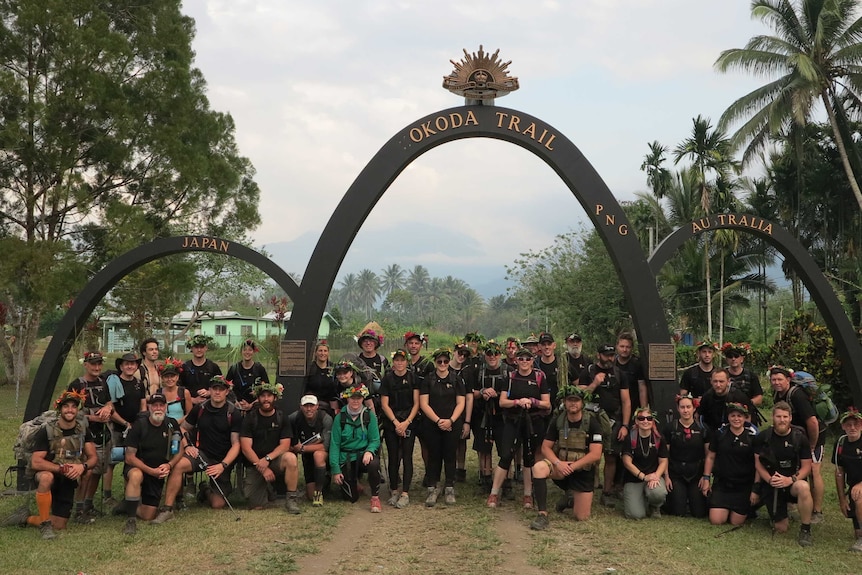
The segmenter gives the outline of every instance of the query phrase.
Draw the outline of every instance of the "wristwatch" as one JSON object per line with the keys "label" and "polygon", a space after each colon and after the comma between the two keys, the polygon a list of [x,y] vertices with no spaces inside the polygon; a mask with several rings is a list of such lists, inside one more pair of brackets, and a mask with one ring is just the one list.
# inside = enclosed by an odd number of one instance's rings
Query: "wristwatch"
{"label": "wristwatch", "polygon": [[267,454],[264,458],[267,462],[271,462],[272,460],[272,458]]}

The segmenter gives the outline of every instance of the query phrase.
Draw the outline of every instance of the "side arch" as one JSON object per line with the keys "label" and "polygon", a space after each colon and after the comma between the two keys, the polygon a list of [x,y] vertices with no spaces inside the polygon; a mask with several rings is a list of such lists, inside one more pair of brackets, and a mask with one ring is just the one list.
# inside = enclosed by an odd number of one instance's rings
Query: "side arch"
{"label": "side arch", "polygon": [[[429,150],[451,141],[477,137],[498,139],[518,145],[539,157],[562,179],[592,220],[612,258],[631,310],[643,353],[648,343],[669,341],[668,328],[654,280],[645,281],[651,274],[645,255],[622,209],[602,179],[580,151],[568,138],[548,124],[528,114],[507,108],[484,106],[464,106],[439,111],[420,119],[401,130],[378,151],[350,186],[325,227],[308,264],[300,288],[300,296],[287,328],[291,340],[303,340],[310,346],[338,271],[353,240],[370,212],[395,179],[410,163]],[[674,386],[662,386],[658,380],[654,386],[656,402],[663,408],[671,407]],[[297,400],[301,383],[298,377],[288,379],[288,401]]]}
{"label": "side arch", "polygon": [[140,246],[114,259],[93,277],[78,295],[58,326],[38,368],[25,410],[24,421],[32,419],[48,408],[65,360],[75,340],[82,330],[84,323],[107,292],[131,271],[158,258],[179,253],[196,252],[211,252],[241,259],[253,265],[271,277],[295,303],[299,293],[297,283],[282,269],[271,260],[253,249],[231,241],[208,236],[179,236],[159,239]]}
{"label": "side arch", "polygon": [[664,239],[649,259],[649,266],[654,277],[658,277],[660,270],[685,242],[704,232],[720,229],[733,229],[749,233],[763,239],[780,252],[798,274],[815,302],[836,342],[843,363],[855,404],[862,405],[862,349],[855,331],[830,284],[806,249],[785,229],[777,224],[750,214],[714,214],[681,227]]}

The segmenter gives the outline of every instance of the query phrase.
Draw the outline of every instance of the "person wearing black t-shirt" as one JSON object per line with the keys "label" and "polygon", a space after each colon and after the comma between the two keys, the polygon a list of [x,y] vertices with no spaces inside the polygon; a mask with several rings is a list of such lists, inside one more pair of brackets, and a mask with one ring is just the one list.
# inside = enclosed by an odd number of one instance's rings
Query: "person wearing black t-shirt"
{"label": "person wearing black t-shirt", "polygon": [[731,387],[744,393],[751,401],[755,406],[761,406],[763,397],[763,390],[758,377],[754,371],[744,366],[745,359],[749,352],[750,345],[746,344],[734,344],[729,342],[722,345],[722,352],[728,365],[727,369],[730,376],[731,383]]}
{"label": "person wearing black t-shirt", "polygon": [[708,512],[707,501],[700,488],[699,483],[701,478],[709,440],[708,428],[696,421],[694,416],[695,410],[692,395],[677,396],[676,402],[679,416],[665,427],[662,434],[665,443],[668,447],[668,470],[665,478],[668,491],[666,510],[671,515],[683,516],[689,513],[694,517],[701,518],[706,517]]}
{"label": "person wearing black t-shirt", "polygon": [[427,343],[427,336],[423,333],[418,334],[409,330],[404,335],[404,346],[409,355],[409,368],[419,379],[424,378],[425,375],[434,371],[434,363],[427,358],[421,355],[423,344]]}
{"label": "person wearing black t-shirt", "polygon": [[800,518],[800,531],[797,541],[801,546],[809,546],[813,543],[810,529],[813,504],[810,485],[807,480],[811,473],[811,448],[806,435],[802,429],[791,425],[791,406],[785,402],[780,401],[773,406],[772,427],[759,435],[755,443],[755,464],[758,475],[763,484],[762,498],[773,522],[774,531],[785,534],[789,525],[787,504],[796,500]]}
{"label": "person wearing black t-shirt", "polygon": [[624,443],[622,459],[622,463],[625,469],[623,495],[624,513],[627,518],[636,519],[644,518],[648,511],[652,517],[661,517],[660,509],[665,503],[667,491],[664,477],[668,466],[668,448],[661,436],[655,429],[654,416],[648,408],[638,408],[635,412],[636,425],[631,440]]}
{"label": "person wearing black t-shirt", "polygon": [[285,510],[291,514],[300,514],[299,495],[297,490],[298,480],[296,474],[285,473],[287,467],[285,455],[289,453],[292,440],[290,423],[281,409],[276,406],[276,401],[282,397],[282,385],[274,383],[260,382],[254,387],[253,393],[256,407],[243,417],[240,439],[241,448],[249,467],[244,479],[244,491],[250,509],[263,509],[268,502],[268,492],[267,485],[272,483],[282,475],[287,491]]}
{"label": "person wearing black t-shirt", "polygon": [[38,526],[43,539],[55,539],[54,529],[65,529],[72,511],[75,492],[79,479],[85,476],[90,468],[97,463],[96,448],[89,430],[77,421],[84,397],[76,391],[64,391],[54,404],[59,418],[51,426],[50,435],[47,424],[37,431],[33,440],[31,467],[35,471],[37,515],[31,516],[25,504],[2,522],[6,526]]}
{"label": "person wearing black t-shirt", "polygon": [[862,502],[862,413],[851,406],[840,418],[840,423],[844,434],[837,441],[833,454],[832,461],[835,466],[835,477],[840,510],[844,516],[852,519],[854,531],[855,543],[849,550],[858,553],[862,553]]}
{"label": "person wearing black t-shirt", "polygon": [[372,329],[366,329],[360,334],[357,342],[362,352],[357,356],[358,366],[368,368],[373,374],[372,381],[368,382],[367,386],[373,397],[379,395],[379,387],[383,375],[389,367],[389,361],[378,352],[379,349],[383,342],[383,338],[382,334],[378,334]]}
{"label": "person wearing black t-shirt", "polygon": [[696,352],[698,363],[686,369],[681,378],[680,383],[680,394],[690,394],[698,400],[710,387],[711,374],[715,366],[713,362],[717,346],[712,342],[707,340],[698,343]]}
{"label": "person wearing black t-shirt", "polygon": [[[146,411],[146,387],[137,377],[142,359],[130,352],[115,360],[115,365],[119,374],[111,374],[106,381],[115,410],[111,417],[111,427],[112,447],[125,447],[125,436],[140,413]],[[113,471],[116,463],[112,460],[103,477],[103,505],[109,507],[115,506],[117,502],[113,499],[111,489],[113,482]]]}
{"label": "person wearing black t-shirt", "polygon": [[717,367],[713,371],[711,377],[711,388],[703,394],[698,410],[705,424],[712,429],[717,429],[727,422],[726,406],[731,403],[737,403],[745,405],[751,414],[755,408],[748,396],[730,386],[729,374],[725,368]]}
{"label": "person wearing black t-shirt", "polygon": [[709,497],[710,508],[709,519],[712,524],[721,525],[728,522],[735,526],[741,526],[747,518],[751,507],[759,501],[760,483],[755,484],[756,474],[754,462],[754,440],[756,436],[756,428],[746,426],[747,407],[741,404],[729,404],[727,408],[728,418],[728,425],[713,432],[710,440],[702,478],[699,485],[703,494]]}
{"label": "person wearing black t-shirt", "polygon": [[581,336],[576,333],[572,333],[567,336],[565,341],[566,347],[566,352],[565,357],[567,365],[567,384],[572,385],[578,385],[579,379],[581,374],[593,360],[582,353],[583,345]]}
{"label": "person wearing black t-shirt", "polygon": [[252,409],[255,402],[255,398],[253,390],[256,383],[268,383],[269,379],[266,369],[261,363],[254,360],[254,354],[259,351],[259,345],[250,338],[243,342],[241,349],[242,360],[228,367],[226,379],[233,383],[233,392],[236,398],[236,405],[241,411],[246,412]]}
{"label": "person wearing black t-shirt", "polygon": [[[391,360],[393,368],[384,375],[381,386],[381,409],[383,416],[383,435],[389,458],[388,465],[389,481],[391,495],[388,504],[403,509],[409,504],[409,492],[413,476],[413,451],[415,439],[413,423],[419,410],[419,399],[420,391],[416,375],[408,369],[409,356],[406,350],[400,349],[393,352]],[[403,463],[403,483],[399,489],[399,471]]]}
{"label": "person wearing black t-shirt", "polygon": [[633,406],[646,407],[650,406],[649,390],[642,363],[639,358],[633,355],[634,347],[634,338],[630,333],[624,332],[617,337],[615,364],[619,371],[624,387],[628,388]]}
{"label": "person wearing black t-shirt", "polygon": [[286,473],[293,474],[298,479],[298,463],[301,458],[307,498],[311,500],[314,507],[323,506],[323,492],[326,480],[328,453],[332,433],[333,417],[319,407],[318,399],[310,393],[301,397],[299,410],[289,415],[292,435],[291,453],[286,455],[287,467]]}
{"label": "person wearing black t-shirt", "polygon": [[172,418],[167,417],[167,400],[163,394],[153,394],[147,400],[148,414],[146,418],[136,418],[126,437],[124,476],[126,483],[123,507],[128,518],[124,530],[125,535],[133,535],[136,531],[136,519],[151,520],[156,517],[166,478],[183,457],[181,444],[179,424]]}
{"label": "person wearing black t-shirt", "polygon": [[537,359],[537,365],[544,373],[548,391],[551,398],[556,398],[558,394],[560,386],[559,377],[559,362],[556,353],[556,345],[553,335],[546,332],[542,332],[539,337],[539,348],[540,352]]}
{"label": "person wearing black t-shirt", "polygon": [[474,380],[474,388],[467,391],[473,395],[473,412],[470,419],[474,439],[472,449],[478,453],[479,465],[480,485],[486,494],[491,492],[493,469],[492,448],[502,425],[502,411],[499,406],[499,395],[508,383],[509,367],[502,362],[502,350],[499,344],[488,342],[484,352],[484,363],[480,367]]}
{"label": "person wearing black t-shirt", "polygon": [[314,360],[310,366],[305,381],[303,395],[314,395],[317,399],[319,408],[333,417],[339,408],[337,398],[339,394],[332,370],[332,364],[330,360],[330,348],[324,340],[316,344],[314,351]]}
{"label": "person wearing black t-shirt", "polygon": [[465,390],[463,381],[449,367],[452,353],[447,349],[441,348],[434,351],[432,355],[435,365],[435,372],[427,376],[421,384],[420,393],[420,408],[426,417],[424,425],[423,437],[428,451],[428,459],[425,478],[423,483],[427,491],[425,505],[429,507],[435,506],[440,492],[438,485],[441,475],[441,468],[445,469],[445,478],[444,501],[449,505],[456,503],[454,488],[456,455],[461,420],[465,409]]}
{"label": "person wearing black t-shirt", "polygon": [[[197,431],[195,444],[185,446],[184,456],[173,469],[168,479],[165,503],[152,523],[159,524],[174,518],[173,507],[182,486],[182,474],[203,470],[211,483],[202,482],[199,488],[198,497],[215,509],[223,509],[227,504],[225,497],[230,495],[232,489],[230,478],[232,466],[240,454],[239,436],[241,428],[241,419],[235,407],[226,400],[231,387],[223,376],[214,376],[210,384],[208,401],[193,409],[181,426],[187,437],[196,437],[190,432]],[[220,489],[212,489],[212,482],[218,482]]]}
{"label": "person wearing black t-shirt", "polygon": [[[478,372],[473,357],[473,346],[477,342],[460,343],[455,346],[454,353],[448,368],[464,383],[465,391],[473,389]],[[473,405],[473,398],[472,393],[467,393],[465,397],[464,421],[456,432],[459,434],[456,452],[456,481],[462,483],[466,481],[466,463],[467,439],[469,438]],[[481,337],[476,334],[468,334],[468,336]]]}
{"label": "person wearing black t-shirt", "polygon": [[194,405],[199,405],[209,398],[209,383],[213,377],[222,374],[221,368],[214,362],[206,357],[210,337],[198,333],[185,343],[192,353],[192,358],[185,362],[180,373],[180,381],[182,386],[189,390]]}

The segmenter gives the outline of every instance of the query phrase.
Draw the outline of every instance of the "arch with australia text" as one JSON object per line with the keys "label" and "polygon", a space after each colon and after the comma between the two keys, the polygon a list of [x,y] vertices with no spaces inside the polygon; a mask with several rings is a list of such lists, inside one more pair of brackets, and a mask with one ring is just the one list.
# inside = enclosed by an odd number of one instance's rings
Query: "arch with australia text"
{"label": "arch with australia text", "polygon": [[193,252],[208,252],[238,258],[260,269],[276,282],[285,292],[291,300],[295,302],[299,291],[296,282],[281,268],[268,258],[255,250],[229,240],[208,236],[181,236],[159,239],[140,246],[114,259],[93,277],[78,295],[60,322],[38,368],[25,410],[24,421],[28,421],[49,407],[52,395],[66,358],[75,340],[83,329],[84,323],[109,290],[133,270],[153,260],[173,254]]}
{"label": "arch with australia text", "polygon": [[731,229],[750,233],[764,240],[779,251],[800,277],[820,311],[836,343],[855,404],[862,405],[862,346],[853,327],[832,288],[809,253],[790,233],[778,224],[750,214],[715,214],[699,219],[679,228],[663,240],[649,259],[649,266],[654,277],[658,277],[660,270],[685,242],[704,232],[720,229]]}
{"label": "arch with australia text", "polygon": [[[451,141],[476,137],[497,139],[515,144],[535,154],[557,173],[586,211],[607,247],[622,283],[641,345],[669,342],[669,334],[661,302],[654,282],[643,280],[651,275],[645,255],[622,209],[602,179],[575,145],[552,126],[526,113],[502,107],[470,105],[443,110],[424,117],[402,129],[381,148],[361,172],[347,191],[328,222],[315,248],[304,274],[294,312],[288,323],[288,338],[302,341],[310,348],[338,271],[351,244],[367,216],[398,175],[412,162],[427,151]],[[657,381],[655,399],[660,406],[671,407],[673,387]],[[287,379],[287,396],[298,401],[301,384],[299,376]]]}

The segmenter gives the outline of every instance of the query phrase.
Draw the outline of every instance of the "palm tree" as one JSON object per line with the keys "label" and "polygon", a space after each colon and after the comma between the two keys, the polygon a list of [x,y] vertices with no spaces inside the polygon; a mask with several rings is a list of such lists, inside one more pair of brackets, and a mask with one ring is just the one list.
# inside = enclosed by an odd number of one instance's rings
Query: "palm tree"
{"label": "palm tree", "polygon": [[402,269],[399,264],[391,264],[382,271],[380,279],[383,296],[387,298],[392,291],[402,289],[405,284],[404,276],[406,271]]}
{"label": "palm tree", "polygon": [[416,265],[413,269],[408,272],[407,288],[415,293],[420,294],[426,292],[429,286],[430,280],[430,275],[427,269],[421,265]]}
{"label": "palm tree", "polygon": [[[700,199],[702,213],[707,216],[711,213],[712,195],[711,187],[707,180],[707,171],[714,171],[719,178],[729,172],[733,164],[730,158],[730,141],[721,130],[713,129],[710,119],[698,115],[693,121],[692,135],[681,142],[674,150],[674,162],[677,163],[687,157],[692,161],[699,179]],[[713,328],[712,323],[712,305],[709,237],[704,240],[704,262],[705,270],[704,277],[706,285],[707,326],[707,336],[712,339]]]}
{"label": "palm tree", "polygon": [[468,332],[473,330],[475,320],[482,312],[485,308],[485,302],[481,295],[472,288],[467,287],[457,298],[457,307],[464,321],[463,330]]}
{"label": "palm tree", "polygon": [[357,278],[356,274],[348,273],[341,281],[341,286],[339,290],[340,302],[345,311],[349,313],[355,309],[358,303],[358,295]]}
{"label": "palm tree", "polygon": [[366,319],[371,319],[373,306],[381,294],[381,286],[380,281],[375,273],[369,269],[364,269],[360,271],[356,282],[357,286],[357,293],[358,301],[365,311]]}
{"label": "palm tree", "polygon": [[647,173],[647,184],[657,199],[662,199],[666,191],[671,185],[672,176],[670,171],[662,165],[666,161],[667,147],[662,145],[658,141],[654,141],[648,144],[650,151],[645,156],[640,169]]}
{"label": "palm tree", "polygon": [[722,73],[734,68],[762,75],[780,75],[776,79],[738,99],[723,113],[719,125],[723,127],[740,120],[747,119],[732,137],[735,148],[747,144],[742,160],[746,161],[790,124],[804,125],[811,119],[814,106],[820,101],[825,108],[842,164],[858,206],[862,210],[862,194],[849,159],[843,136],[846,132],[839,124],[846,117],[842,102],[846,96],[857,103],[862,83],[862,45],[859,40],[862,29],[862,18],[856,18],[858,0],[803,0],[795,4],[789,0],[754,0],[752,4],[752,15],[774,30],[775,35],[759,35],[750,39],[745,48],[725,50],[714,65]]}

